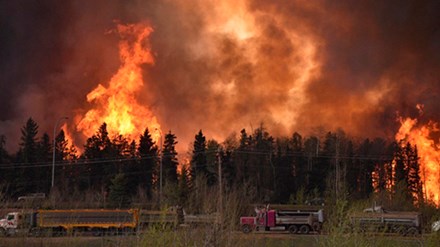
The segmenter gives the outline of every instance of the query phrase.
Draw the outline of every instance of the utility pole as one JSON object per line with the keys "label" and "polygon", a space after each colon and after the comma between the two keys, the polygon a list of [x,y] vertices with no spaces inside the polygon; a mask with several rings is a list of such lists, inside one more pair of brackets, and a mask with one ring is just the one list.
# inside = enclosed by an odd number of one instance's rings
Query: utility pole
{"label": "utility pole", "polygon": [[160,134],[160,149],[159,153],[160,163],[159,185],[159,205],[161,206],[162,199],[162,195],[163,175],[163,134],[161,130],[162,129],[156,128],[156,130],[158,130]]}
{"label": "utility pole", "polygon": [[58,128],[59,123],[63,120],[67,120],[69,118],[67,117],[61,117],[63,118],[59,118],[56,123],[53,130],[53,151],[52,168],[52,173],[51,186],[52,190],[54,186],[55,172],[55,166],[56,142],[56,131]]}

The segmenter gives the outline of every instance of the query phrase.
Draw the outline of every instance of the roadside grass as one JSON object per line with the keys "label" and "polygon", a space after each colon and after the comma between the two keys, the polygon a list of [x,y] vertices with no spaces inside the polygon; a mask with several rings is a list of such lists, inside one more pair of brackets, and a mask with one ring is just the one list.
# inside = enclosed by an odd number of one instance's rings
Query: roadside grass
{"label": "roadside grass", "polygon": [[293,247],[317,247],[326,246],[337,247],[341,246],[368,247],[394,246],[403,247],[435,247],[439,246],[440,240],[440,234],[426,234],[421,237],[409,237],[393,236],[382,234],[363,234],[359,233],[339,234],[332,233],[327,235],[291,235],[287,233],[256,233],[244,234],[236,231],[232,232],[213,228],[209,226],[204,226],[173,229],[168,227],[164,228],[160,226],[153,226],[136,235],[126,236],[111,236],[93,237],[89,236],[71,237],[57,237],[45,238],[23,237],[0,238],[0,246],[5,247],[112,247],[203,247],[207,246],[220,247]]}

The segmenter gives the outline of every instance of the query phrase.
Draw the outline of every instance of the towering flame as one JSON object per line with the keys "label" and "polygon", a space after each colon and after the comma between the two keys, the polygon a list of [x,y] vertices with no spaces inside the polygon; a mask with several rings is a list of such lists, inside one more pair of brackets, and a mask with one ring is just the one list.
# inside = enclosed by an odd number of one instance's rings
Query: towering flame
{"label": "towering flame", "polygon": [[84,116],[76,116],[79,121],[76,129],[88,137],[92,136],[104,122],[107,124],[107,129],[111,137],[120,134],[130,139],[136,139],[147,127],[151,130],[161,128],[156,118],[149,108],[139,103],[136,97],[144,85],[141,65],[146,64],[155,64],[148,41],[148,37],[152,33],[153,29],[145,24],[139,23],[125,25],[117,24],[117,32],[121,38],[119,45],[119,50],[121,65],[116,74],[114,74],[109,82],[107,87],[100,84],[92,91],[87,96],[87,101],[93,104],[93,108],[88,111]]}
{"label": "towering flame", "polygon": [[[432,139],[432,133],[439,131],[438,124],[435,122],[431,121],[424,125],[418,126],[417,123],[418,123],[417,119],[407,118],[400,118],[401,127],[395,137],[396,141],[405,140],[417,146],[418,152],[420,159],[420,169],[421,173],[420,175],[423,181],[425,198],[433,202],[437,205],[440,205],[440,145]],[[422,109],[420,105],[418,105],[418,110]]]}

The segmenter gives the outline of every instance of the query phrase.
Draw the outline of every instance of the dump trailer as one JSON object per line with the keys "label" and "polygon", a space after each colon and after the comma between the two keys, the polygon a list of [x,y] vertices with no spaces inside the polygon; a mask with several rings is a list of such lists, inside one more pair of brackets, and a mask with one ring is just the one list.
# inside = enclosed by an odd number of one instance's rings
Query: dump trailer
{"label": "dump trailer", "polygon": [[243,232],[248,233],[252,231],[275,231],[277,230],[286,231],[286,230],[293,234],[307,234],[311,232],[315,232],[319,231],[320,224],[319,219],[323,219],[323,214],[321,209],[319,212],[306,212],[290,210],[277,210],[265,208],[261,209],[255,209],[257,215],[253,217],[240,217],[240,224]]}
{"label": "dump trailer", "polygon": [[8,236],[19,234],[26,234],[34,236],[40,236],[74,234],[81,234],[88,231],[94,235],[108,234],[112,235],[120,233],[130,233],[137,230],[139,219],[139,213],[137,209],[119,210],[91,209],[76,209],[74,210],[39,210],[32,212],[10,212],[1,222],[2,232]]}
{"label": "dump trailer", "polygon": [[149,226],[158,224],[170,226],[171,227],[175,227],[183,223],[183,215],[179,215],[179,211],[169,209],[169,210],[164,211],[144,210],[140,210],[139,223],[141,229],[143,229]]}
{"label": "dump trailer", "polygon": [[270,208],[277,210],[280,214],[286,215],[293,214],[311,214],[313,218],[312,229],[312,230],[316,232],[320,232],[322,229],[323,224],[325,220],[325,217],[324,210],[323,206],[311,205],[305,205],[291,204],[293,205],[285,204],[272,204],[271,203]]}
{"label": "dump trailer", "polygon": [[384,210],[382,207],[375,207],[366,209],[361,213],[355,213],[350,215],[351,223],[354,228],[358,227],[362,232],[373,232],[396,233],[405,236],[412,236],[416,235],[421,234],[422,230],[422,220],[421,213],[417,212],[391,211]]}

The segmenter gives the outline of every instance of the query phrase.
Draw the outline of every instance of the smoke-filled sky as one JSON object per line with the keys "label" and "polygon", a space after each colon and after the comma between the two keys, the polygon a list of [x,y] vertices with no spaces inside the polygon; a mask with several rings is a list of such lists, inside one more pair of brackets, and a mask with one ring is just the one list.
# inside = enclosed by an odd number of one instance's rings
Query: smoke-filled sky
{"label": "smoke-filled sky", "polygon": [[117,23],[148,23],[153,29],[149,40],[155,63],[143,65],[144,86],[137,99],[157,117],[164,133],[172,130],[183,150],[201,128],[208,138],[223,141],[225,137],[244,128],[250,131],[263,123],[272,135],[291,135],[295,130],[307,136],[319,127],[329,131],[340,127],[354,136],[365,137],[383,136],[393,138],[399,124],[396,120],[397,115],[417,116],[416,104],[424,104],[423,121],[440,121],[440,1],[394,0],[385,1],[281,0],[264,1],[260,0],[96,0],[92,1],[68,0],[0,0],[0,135],[6,135],[9,149],[15,150],[19,144],[20,129],[30,116],[40,125],[40,133],[51,133],[57,119],[69,115],[68,128],[75,132],[75,116],[83,114],[93,107],[86,99],[86,95],[100,84],[106,85],[120,65],[118,49],[119,36],[113,32]]}

